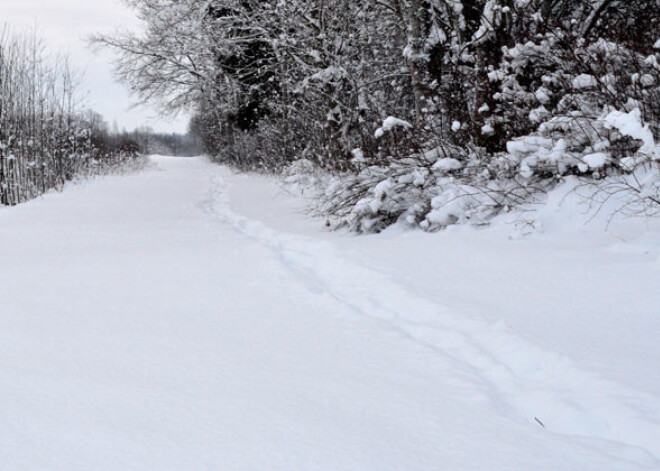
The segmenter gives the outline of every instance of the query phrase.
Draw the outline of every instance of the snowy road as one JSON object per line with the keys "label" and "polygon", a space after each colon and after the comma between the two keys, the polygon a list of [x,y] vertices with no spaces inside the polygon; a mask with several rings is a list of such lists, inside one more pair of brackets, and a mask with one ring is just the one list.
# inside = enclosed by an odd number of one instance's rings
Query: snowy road
{"label": "snowy road", "polygon": [[[197,159],[154,158],[155,166],[137,175],[108,178],[80,185],[16,208],[0,209],[0,470],[369,470],[546,471],[660,469],[660,384],[653,366],[660,350],[653,340],[660,324],[648,302],[637,307],[647,326],[639,341],[644,347],[628,374],[616,365],[609,370],[550,335],[535,343],[517,315],[505,323],[460,312],[454,306],[479,308],[482,299],[452,300],[451,308],[422,285],[399,278],[421,276],[392,255],[377,259],[354,237],[322,233],[284,204],[282,217],[273,213],[280,203],[268,179],[232,175],[228,170]],[[617,356],[617,334],[608,336],[606,325],[596,337],[612,343],[596,347]],[[414,253],[415,246],[399,235],[400,253]],[[658,276],[652,265],[634,268]],[[492,309],[516,309],[494,301]],[[655,291],[644,298],[654,304]]]}

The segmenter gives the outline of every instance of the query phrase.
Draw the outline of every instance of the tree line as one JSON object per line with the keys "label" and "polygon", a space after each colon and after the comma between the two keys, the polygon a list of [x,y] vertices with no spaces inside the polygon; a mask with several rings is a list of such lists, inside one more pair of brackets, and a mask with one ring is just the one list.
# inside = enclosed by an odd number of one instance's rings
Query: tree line
{"label": "tree line", "polygon": [[90,111],[85,112],[90,118],[92,125],[92,136],[94,147],[102,151],[110,151],[114,149],[125,149],[143,155],[155,155],[185,157],[199,156],[205,152],[203,144],[198,136],[189,132],[185,134],[175,132],[171,133],[158,132],[148,126],[140,126],[131,131],[124,129],[120,130],[116,123],[111,127],[100,114]]}
{"label": "tree line", "polygon": [[[534,197],[558,179],[570,175],[594,178],[653,171],[655,159],[638,132],[630,132],[612,113],[621,113],[656,140],[660,135],[660,8],[659,0],[317,0],[129,0],[147,27],[144,32],[98,36],[95,42],[119,50],[117,72],[143,101],[157,100],[167,112],[187,108],[195,112],[190,128],[201,138],[209,154],[241,168],[279,171],[302,160],[342,176],[325,202],[324,210],[361,230],[376,230],[400,218],[431,229],[470,216],[470,210],[492,215]],[[465,195],[463,208],[442,217],[440,209]],[[647,189],[633,183],[632,190],[641,196]]]}
{"label": "tree line", "polygon": [[136,157],[135,151],[118,143],[114,145],[105,141],[98,135],[99,116],[84,109],[79,98],[79,79],[64,55],[49,59],[43,42],[36,32],[18,34],[5,27],[0,33],[0,205],[13,205],[26,201],[79,176],[99,173],[133,162]]}

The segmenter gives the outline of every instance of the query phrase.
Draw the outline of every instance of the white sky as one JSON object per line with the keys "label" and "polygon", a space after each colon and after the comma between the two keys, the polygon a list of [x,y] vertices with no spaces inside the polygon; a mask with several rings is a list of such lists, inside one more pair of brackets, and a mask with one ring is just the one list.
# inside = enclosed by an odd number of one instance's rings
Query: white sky
{"label": "white sky", "polygon": [[119,28],[139,28],[139,23],[132,11],[123,4],[121,0],[0,0],[0,21],[9,25],[16,30],[27,29],[37,24],[40,35],[45,38],[49,53],[67,52],[75,69],[84,71],[84,82],[81,89],[86,92],[88,107],[102,114],[111,126],[115,120],[121,128],[131,130],[138,126],[147,125],[160,132],[185,132],[187,126],[188,116],[182,115],[173,120],[159,117],[156,109],[142,107],[129,109],[134,102],[123,85],[115,81],[112,71],[112,54],[108,52],[95,52],[87,45],[87,39],[91,34],[101,32],[111,32]]}

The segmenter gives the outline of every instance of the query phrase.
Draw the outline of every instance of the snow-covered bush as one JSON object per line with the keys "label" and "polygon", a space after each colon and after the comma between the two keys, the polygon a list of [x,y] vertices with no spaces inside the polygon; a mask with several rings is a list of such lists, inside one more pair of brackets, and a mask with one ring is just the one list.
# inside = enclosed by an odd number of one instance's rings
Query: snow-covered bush
{"label": "snow-covered bush", "polygon": [[327,186],[317,209],[318,214],[328,217],[334,227],[345,227],[358,232],[377,232],[396,222],[428,231],[434,231],[452,224],[484,225],[496,215],[527,202],[535,201],[544,191],[543,184],[522,184],[516,177],[516,164],[505,154],[485,165],[483,155],[448,145],[434,148],[433,150],[396,161],[386,166],[367,166],[357,173],[337,175]]}
{"label": "snow-covered bush", "polygon": [[345,227],[358,232],[377,232],[396,222],[432,231],[454,224],[482,225],[498,214],[539,201],[544,193],[568,175],[579,175],[586,184],[595,184],[597,191],[590,193],[596,203],[602,204],[613,195],[621,196],[623,202],[617,210],[623,213],[653,215],[660,213],[660,150],[650,126],[643,123],[641,111],[637,108],[627,112],[612,110],[595,119],[555,117],[543,124],[539,132],[508,141],[506,151],[486,157],[479,148],[470,152],[464,148],[446,145],[384,165],[364,166],[358,173],[339,174],[326,189],[318,213],[330,217],[336,227]]}
{"label": "snow-covered bush", "polygon": [[[614,110],[625,112],[639,110],[641,118],[652,125],[657,133],[659,129],[658,101],[660,97],[660,68],[655,65],[660,56],[650,55],[646,57],[615,43],[601,39],[588,44],[584,41],[572,40],[568,32],[554,32],[537,40],[505,49],[500,68],[488,74],[497,90],[494,97],[497,102],[490,118],[501,139],[507,136],[532,136],[520,138],[521,144],[507,143],[507,149],[518,149],[522,146],[545,148],[551,162],[555,162],[561,154],[566,155],[565,164],[558,172],[565,175],[571,167],[583,174],[592,170],[599,173],[603,167],[615,164],[617,158],[634,146],[629,140],[610,133],[604,123],[604,117]],[[606,158],[597,159],[596,154],[608,153]],[[588,166],[580,165],[580,160]]]}
{"label": "snow-covered bush", "polygon": [[[609,176],[599,183],[590,178],[583,183],[595,187],[593,194],[594,203],[602,207],[614,196],[621,202],[615,211],[627,215],[636,215],[655,216],[660,214],[660,146],[656,142],[653,132],[648,124],[643,124],[639,108],[627,113],[613,111],[604,118],[604,126],[610,130],[615,136],[634,140],[638,144],[630,151],[614,161],[618,171],[610,171]],[[606,158],[611,158],[612,154],[600,153]]]}
{"label": "snow-covered bush", "polygon": [[300,159],[292,163],[283,170],[282,174],[286,188],[293,193],[304,194],[311,196],[318,196],[323,192],[327,181],[330,178],[326,172],[322,170],[319,166],[308,160],[304,159]]}

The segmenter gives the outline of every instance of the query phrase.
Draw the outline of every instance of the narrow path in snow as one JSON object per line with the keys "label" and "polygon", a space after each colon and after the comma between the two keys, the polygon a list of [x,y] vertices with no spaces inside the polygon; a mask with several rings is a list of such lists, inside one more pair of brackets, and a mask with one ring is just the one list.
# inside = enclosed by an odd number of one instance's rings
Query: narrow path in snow
{"label": "narrow path in snow", "polygon": [[0,209],[0,459],[1,469],[96,470],[393,470],[596,470],[659,469],[658,398],[597,378],[565,358],[526,343],[505,327],[472,320],[406,288],[388,277],[342,256],[331,241],[288,234],[232,211],[229,197],[230,173],[201,159],[153,158],[154,166],[137,175],[107,178],[75,186],[16,208]]}
{"label": "narrow path in snow", "polygon": [[463,316],[410,291],[383,275],[346,258],[328,242],[322,242],[306,237],[278,232],[255,220],[251,220],[232,211],[225,182],[216,176],[213,180],[216,189],[207,207],[210,213],[276,253],[293,274],[317,290],[325,292],[357,314],[382,321],[408,338],[426,346],[436,354],[456,362],[483,384],[492,400],[503,404],[523,421],[535,421],[552,431],[570,436],[598,439],[619,444],[624,455],[635,456],[654,464],[660,463],[660,398],[600,378],[590,372],[580,370],[569,358],[541,349],[518,337],[502,324],[491,325]]}

